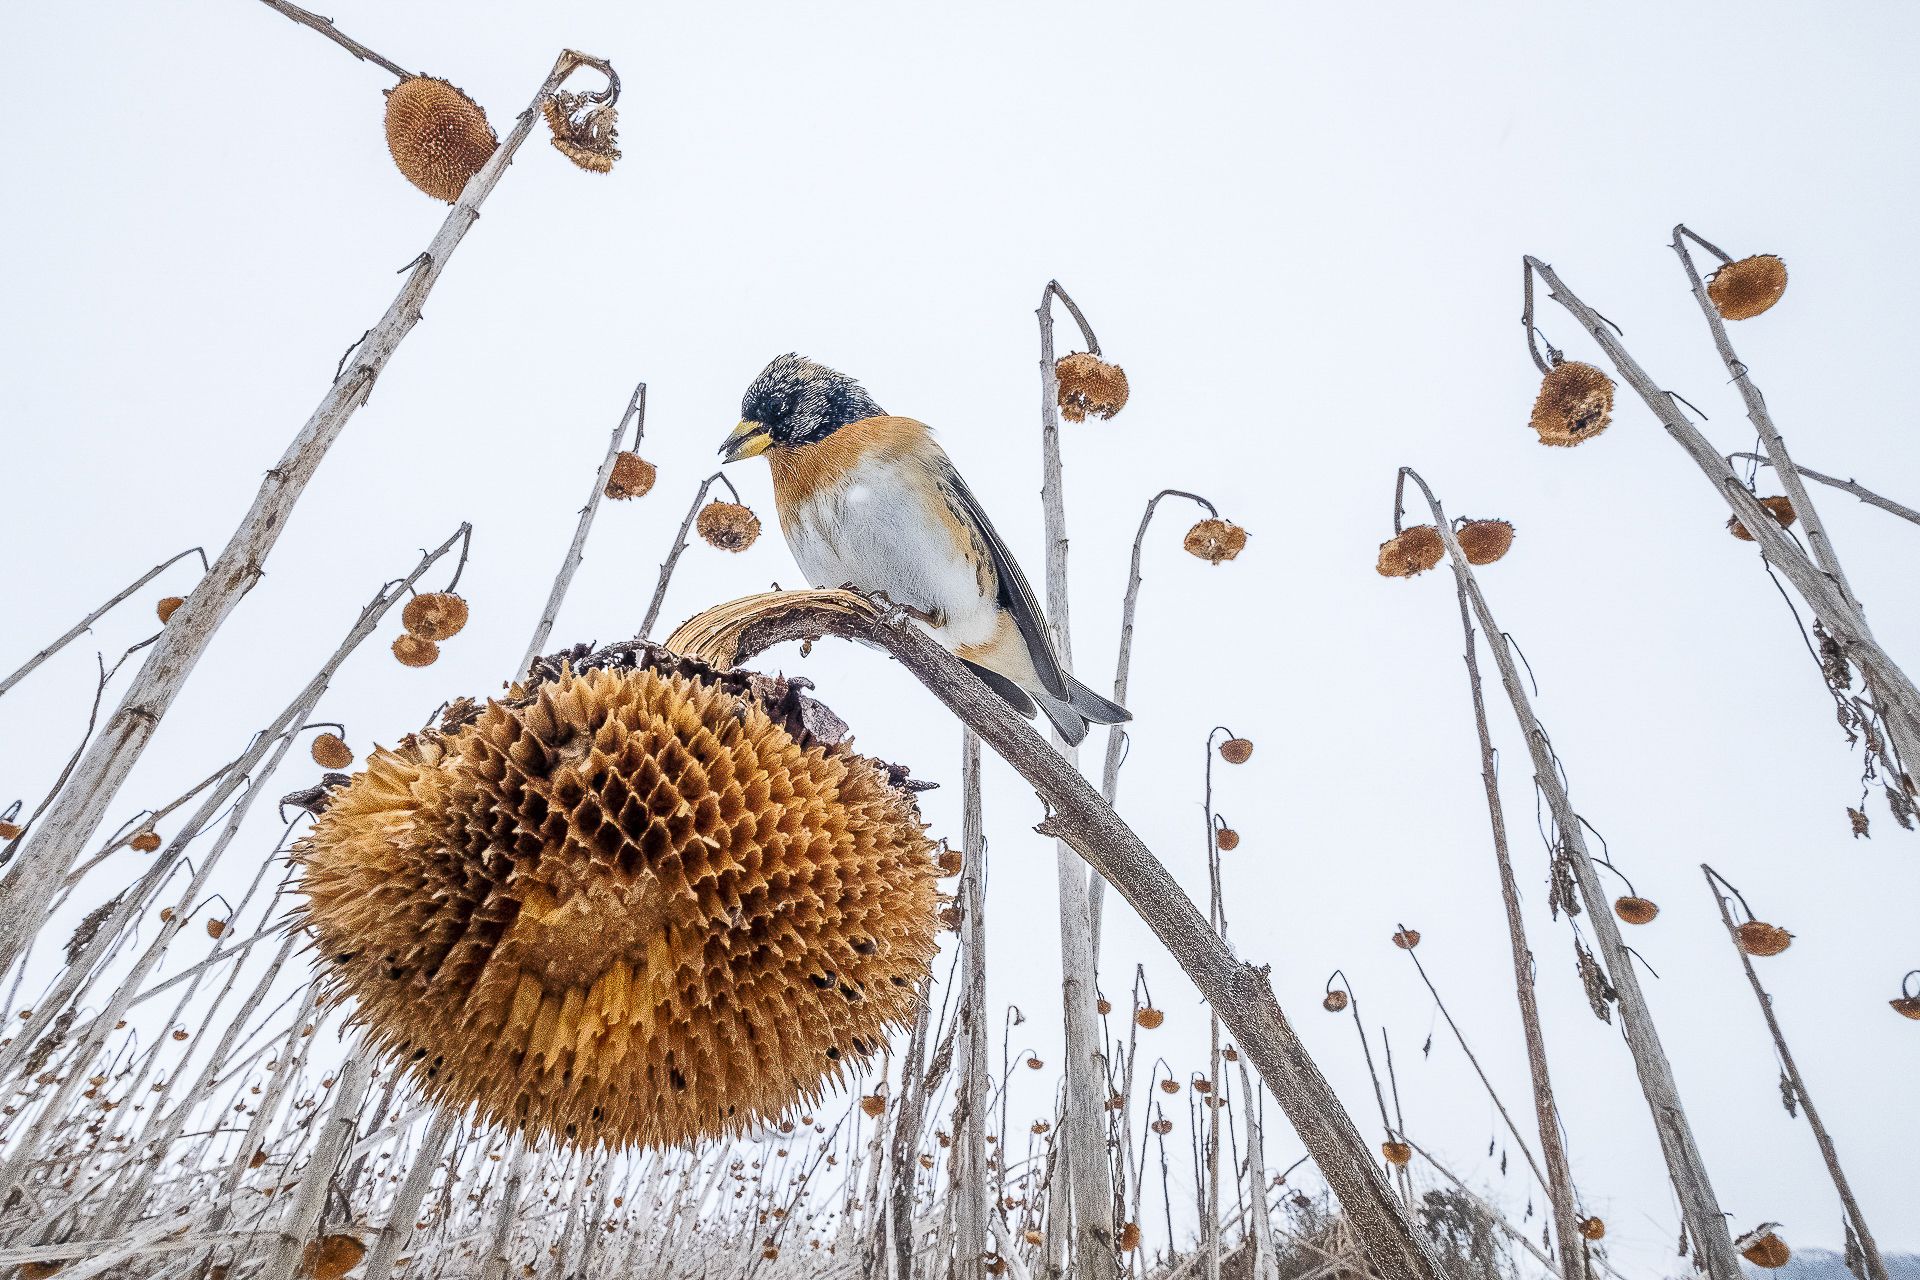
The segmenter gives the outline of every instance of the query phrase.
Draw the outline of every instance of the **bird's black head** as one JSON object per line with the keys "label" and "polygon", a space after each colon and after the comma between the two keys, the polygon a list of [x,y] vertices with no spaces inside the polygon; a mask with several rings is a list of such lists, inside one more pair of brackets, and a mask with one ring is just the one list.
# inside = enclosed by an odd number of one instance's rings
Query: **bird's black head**
{"label": "bird's black head", "polygon": [[792,353],[776,357],[753,381],[743,397],[740,422],[720,449],[727,462],[757,455],[772,447],[797,447],[821,440],[845,424],[882,414],[883,410],[855,379]]}

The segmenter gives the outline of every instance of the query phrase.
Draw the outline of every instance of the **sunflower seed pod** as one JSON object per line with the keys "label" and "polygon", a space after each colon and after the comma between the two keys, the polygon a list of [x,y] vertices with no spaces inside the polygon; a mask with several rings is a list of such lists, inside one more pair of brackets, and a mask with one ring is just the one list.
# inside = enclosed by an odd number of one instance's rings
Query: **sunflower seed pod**
{"label": "sunflower seed pod", "polygon": [[342,738],[332,733],[321,733],[313,739],[310,747],[311,755],[316,764],[328,769],[343,769],[353,764],[354,754]]}
{"label": "sunflower seed pod", "polygon": [[301,1274],[314,1280],[340,1280],[366,1256],[367,1249],[360,1239],[352,1235],[338,1233],[325,1235],[309,1243],[304,1251]]}
{"label": "sunflower seed pod", "polygon": [[1466,520],[1456,531],[1456,537],[1468,562],[1475,566],[1490,564],[1502,559],[1512,546],[1515,531],[1512,523],[1497,519]]}
{"label": "sunflower seed pod", "polygon": [[1170,1094],[1177,1094],[1181,1087],[1178,1081],[1170,1078],[1162,1079],[1159,1086],[1163,1092]]}
{"label": "sunflower seed pod", "polygon": [[1164,1012],[1151,1006],[1143,1006],[1135,1011],[1134,1020],[1141,1028],[1151,1030],[1159,1028],[1166,1021]]}
{"label": "sunflower seed pod", "polygon": [[390,154],[403,175],[420,191],[450,204],[458,200],[465,186],[493,154],[498,141],[481,107],[448,81],[427,77],[410,77],[386,93],[385,128]]}
{"label": "sunflower seed pod", "polygon": [[129,841],[129,846],[137,852],[146,853],[154,852],[161,847],[162,839],[158,832],[150,828],[146,828],[134,834]]}
{"label": "sunflower seed pod", "polygon": [[909,1017],[935,948],[936,865],[903,771],[852,752],[841,724],[791,682],[743,673],[721,673],[644,645],[589,658],[489,703],[457,730],[427,732],[371,756],[299,845],[305,924],[315,932],[330,997],[352,1001],[375,1049],[403,1061],[431,1101],[476,1112],[483,1121],[590,1145],[662,1148],[733,1135],[821,1097],[849,1067],[865,1063]]}
{"label": "sunflower seed pod", "polygon": [[1783,928],[1761,921],[1749,921],[1738,926],[1736,933],[1739,948],[1749,955],[1761,957],[1776,956],[1789,948],[1793,935]]}
{"label": "sunflower seed pod", "polygon": [[964,866],[964,855],[961,850],[942,849],[935,859],[942,877],[949,877],[960,874]]}
{"label": "sunflower seed pod", "polygon": [[1112,1006],[1110,1001],[1104,997],[1098,997],[1096,1005],[1097,1011],[1100,1016],[1106,1016],[1110,1014],[1112,1010]]}
{"label": "sunflower seed pod", "polygon": [[1244,548],[1249,535],[1246,530],[1228,521],[1209,517],[1194,524],[1183,538],[1183,548],[1190,554],[1216,565],[1236,558]]}
{"label": "sunflower seed pod", "polygon": [[428,666],[437,661],[439,654],[439,644],[408,632],[404,632],[392,642],[391,651],[402,665],[415,668]]}
{"label": "sunflower seed pod", "polygon": [[1436,567],[1444,556],[1444,543],[1438,530],[1433,525],[1417,525],[1408,528],[1380,545],[1375,568],[1380,575],[1395,578],[1409,578]]}
{"label": "sunflower seed pod", "polygon": [[1125,407],[1130,392],[1124,369],[1087,352],[1074,352],[1056,360],[1057,400],[1062,416],[1070,421],[1082,421],[1090,416],[1108,420]]}
{"label": "sunflower seed pod", "polygon": [[1395,932],[1392,936],[1393,944],[1404,950],[1412,950],[1418,945],[1422,937],[1418,930],[1408,929],[1403,929]]}
{"label": "sunflower seed pod", "polygon": [[1791,1258],[1790,1249],[1769,1226],[1747,1233],[1735,1241],[1735,1246],[1746,1260],[1756,1266],[1765,1269],[1777,1269],[1785,1266]]}
{"label": "sunflower seed pod", "polygon": [[877,1118],[885,1112],[886,1104],[884,1096],[880,1094],[863,1095],[860,1101],[860,1106],[863,1113],[870,1118]]}
{"label": "sunflower seed pod", "polygon": [[1335,989],[1327,991],[1322,1003],[1323,1009],[1332,1013],[1339,1013],[1345,1010],[1350,1002],[1350,998],[1344,990]]}
{"label": "sunflower seed pod", "polygon": [[[1760,505],[1768,511],[1783,528],[1791,526],[1798,517],[1789,498],[1782,495],[1762,498],[1758,499]],[[1755,540],[1750,532],[1735,518],[1729,518],[1727,525],[1728,530],[1736,539],[1751,542]]]}
{"label": "sunflower seed pod", "polygon": [[1742,320],[1759,316],[1778,302],[1787,286],[1788,274],[1784,261],[1775,255],[1755,255],[1726,264],[1709,276],[1707,282],[1709,299],[1724,320]]}
{"label": "sunflower seed pod", "polygon": [[1581,1237],[1589,1241],[1597,1241],[1606,1237],[1606,1227],[1604,1221],[1595,1215],[1580,1220],[1577,1225]]}
{"label": "sunflower seed pod", "polygon": [[1628,895],[1615,899],[1614,910],[1617,917],[1624,922],[1633,925],[1646,925],[1658,916],[1659,907],[1650,900],[1636,896]]}
{"label": "sunflower seed pod", "polygon": [[631,451],[622,451],[616,455],[615,463],[604,489],[605,497],[615,500],[628,500],[645,496],[653,488],[657,478],[657,467]]}
{"label": "sunflower seed pod", "polygon": [[1231,852],[1240,845],[1240,835],[1231,828],[1221,827],[1216,830],[1215,839],[1216,848],[1224,852]]}
{"label": "sunflower seed pod", "polygon": [[618,111],[611,103],[595,105],[589,95],[560,90],[542,102],[542,111],[552,133],[551,144],[583,171],[608,173],[622,154],[616,147]]}
{"label": "sunflower seed pod", "polygon": [[1246,763],[1254,752],[1254,745],[1248,738],[1230,737],[1219,744],[1218,751],[1222,758],[1229,763],[1237,765]]}
{"label": "sunflower seed pod", "polygon": [[445,641],[460,633],[467,624],[469,616],[468,604],[463,598],[450,592],[435,592],[414,595],[403,608],[402,624],[406,631],[422,639],[437,642]]}
{"label": "sunflower seed pod", "polygon": [[1388,1163],[1395,1166],[1405,1166],[1410,1164],[1413,1152],[1410,1145],[1403,1142],[1390,1140],[1383,1143],[1381,1147],[1382,1154]]}
{"label": "sunflower seed pod", "polygon": [[746,550],[757,540],[762,526],[758,518],[748,507],[740,504],[716,500],[703,507],[697,519],[696,526],[699,535],[711,545],[719,549],[736,553]]}
{"label": "sunflower seed pod", "polygon": [[156,614],[160,622],[164,625],[168,623],[173,615],[185,602],[183,597],[169,596],[159,600],[156,605]]}
{"label": "sunflower seed pod", "polygon": [[1920,1020],[1920,997],[1913,997],[1903,996],[1889,1001],[1889,1005],[1902,1016],[1909,1019]]}
{"label": "sunflower seed pod", "polygon": [[1043,1243],[1044,1237],[1040,1231],[1029,1229],[1024,1234],[1024,1239],[1027,1244],[1031,1246],[1038,1246]]}
{"label": "sunflower seed pod", "polygon": [[1614,385],[1611,379],[1597,367],[1579,361],[1565,361],[1552,367],[1544,377],[1533,408],[1530,421],[1542,444],[1553,446],[1574,446],[1600,434],[1609,425],[1614,396]]}
{"label": "sunflower seed pod", "polygon": [[1160,1135],[1164,1135],[1170,1132],[1174,1127],[1172,1121],[1163,1117],[1153,1121],[1150,1126],[1153,1133]]}
{"label": "sunflower seed pod", "polygon": [[1141,1229],[1137,1222],[1129,1221],[1123,1225],[1120,1234],[1118,1245],[1121,1252],[1131,1252],[1137,1249],[1141,1242]]}

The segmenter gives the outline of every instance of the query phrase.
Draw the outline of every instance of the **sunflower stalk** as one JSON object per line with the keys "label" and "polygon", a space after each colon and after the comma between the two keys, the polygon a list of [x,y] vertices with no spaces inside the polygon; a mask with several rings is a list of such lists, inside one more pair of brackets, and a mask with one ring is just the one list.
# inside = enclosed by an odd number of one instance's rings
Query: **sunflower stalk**
{"label": "sunflower stalk", "polygon": [[[1490,644],[1506,691],[1527,742],[1537,784],[1547,798],[1563,849],[1568,853],[1621,1013],[1624,1033],[1686,1224],[1696,1247],[1698,1260],[1712,1280],[1741,1280],[1739,1260],[1697,1146],[1649,1008],[1585,840],[1585,828],[1566,791],[1546,731],[1534,713],[1509,643]],[[1482,594],[1440,502],[1417,472],[1405,467],[1401,473],[1420,487],[1457,576],[1482,630],[1489,636],[1503,636]]]}
{"label": "sunflower stalk", "polygon": [[984,832],[980,741],[970,729],[963,732],[961,779],[963,800],[960,896],[963,991],[960,1006],[963,1058],[954,1138],[956,1255],[953,1280],[985,1280],[984,1259],[987,1247],[988,1187],[985,1136],[989,1066],[987,1026],[984,910],[986,841]]}
{"label": "sunflower stalk", "polygon": [[307,485],[405,337],[421,319],[423,304],[540,115],[540,106],[581,65],[607,65],[569,50],[562,53],[509,133],[463,191],[380,320],[357,342],[309,419],[265,477],[250,509],[198,585],[166,626],[116,709],[15,859],[0,889],[0,974],[6,973],[23,953],[59,883],[104,816],[226,618],[265,573],[264,566]]}

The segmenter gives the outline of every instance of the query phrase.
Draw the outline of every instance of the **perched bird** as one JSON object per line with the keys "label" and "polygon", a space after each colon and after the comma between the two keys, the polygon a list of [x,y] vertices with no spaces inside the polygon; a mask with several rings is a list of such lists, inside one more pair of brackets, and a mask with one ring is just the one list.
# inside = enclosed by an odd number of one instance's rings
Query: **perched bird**
{"label": "perched bird", "polygon": [[1064,740],[1077,744],[1087,736],[1089,723],[1112,724],[1130,719],[1127,710],[1080,684],[1062,669],[1031,586],[929,428],[914,419],[887,415],[857,380],[790,353],[774,359],[753,381],[743,398],[740,421],[719,450],[727,463],[764,454],[769,458],[780,524],[800,568],[816,587],[846,587],[883,597],[904,611],[1025,717],[1043,710]]}

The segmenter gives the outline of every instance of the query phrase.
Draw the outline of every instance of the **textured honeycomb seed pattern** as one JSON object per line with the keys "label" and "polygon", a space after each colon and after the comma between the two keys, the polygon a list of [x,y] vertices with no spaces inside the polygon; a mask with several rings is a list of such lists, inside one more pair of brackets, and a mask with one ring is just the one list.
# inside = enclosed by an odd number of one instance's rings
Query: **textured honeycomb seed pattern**
{"label": "textured honeycomb seed pattern", "polygon": [[908,1018],[935,947],[936,865],[910,794],[890,784],[886,767],[841,747],[803,746],[756,703],[682,675],[593,670],[543,685],[522,705],[489,704],[469,726],[377,753],[321,816],[303,851],[308,912],[335,995],[352,995],[378,1046],[405,1059],[430,1096],[493,1121],[591,1144],[667,1146],[739,1132],[796,1104],[815,1102]]}

